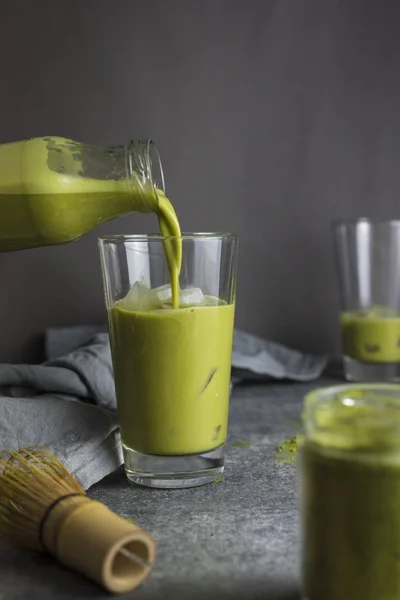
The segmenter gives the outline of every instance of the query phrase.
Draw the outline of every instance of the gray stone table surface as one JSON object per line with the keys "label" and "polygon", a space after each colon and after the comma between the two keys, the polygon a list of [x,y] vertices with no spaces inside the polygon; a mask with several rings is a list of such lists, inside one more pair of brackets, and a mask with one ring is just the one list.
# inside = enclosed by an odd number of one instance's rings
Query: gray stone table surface
{"label": "gray stone table surface", "polygon": [[[296,489],[296,470],[294,464],[281,464],[274,455],[279,444],[301,431],[300,416],[303,397],[310,389],[339,382],[329,379],[322,379],[310,384],[276,383],[237,386],[234,390],[231,403],[229,435],[226,451],[226,469],[222,482],[185,490],[154,490],[128,485],[121,469],[91,488],[90,495],[106,504],[120,515],[133,518],[135,522],[153,534],[158,542],[158,554],[156,564],[149,578],[139,589],[121,597],[142,600],[172,599],[177,600],[299,600],[299,540]],[[52,562],[50,558],[33,556],[24,552],[2,548],[0,556],[0,600],[41,600],[86,599],[99,600],[110,596],[82,577]]]}

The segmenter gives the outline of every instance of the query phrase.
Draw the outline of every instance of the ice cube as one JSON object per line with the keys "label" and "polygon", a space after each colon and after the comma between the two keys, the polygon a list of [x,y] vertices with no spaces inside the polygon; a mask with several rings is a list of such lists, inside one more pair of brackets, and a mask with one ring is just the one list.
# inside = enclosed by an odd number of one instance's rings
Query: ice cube
{"label": "ice cube", "polygon": [[181,290],[180,295],[180,306],[182,307],[190,305],[201,306],[206,304],[205,298],[202,292],[199,288],[193,288]]}
{"label": "ice cube", "polygon": [[213,296],[206,295],[204,298],[205,298],[205,304],[208,306],[216,306],[225,304],[224,301],[223,301],[217,297]]}
{"label": "ice cube", "polygon": [[165,285],[151,289],[150,292],[155,304],[159,306],[163,305],[163,304],[171,302],[172,298],[172,289],[170,283]]}
{"label": "ice cube", "polygon": [[[199,288],[192,288],[180,290],[180,307],[184,308],[190,306],[203,306],[206,304],[206,300],[202,292]],[[170,287],[168,291],[169,296],[168,299],[162,301],[162,308],[168,309],[172,307],[172,291]]]}
{"label": "ice cube", "polygon": [[[172,289],[170,284],[151,289],[147,285],[140,281],[136,281],[131,288],[126,296],[118,302],[120,306],[128,310],[154,310],[160,308],[172,308]],[[197,306],[203,306],[207,304],[206,299],[199,288],[184,289],[180,291],[180,307]]]}
{"label": "ice cube", "polygon": [[160,307],[160,303],[152,293],[152,290],[143,283],[139,281],[136,281],[131,288],[128,293],[119,303],[120,306],[128,310],[149,310]]}

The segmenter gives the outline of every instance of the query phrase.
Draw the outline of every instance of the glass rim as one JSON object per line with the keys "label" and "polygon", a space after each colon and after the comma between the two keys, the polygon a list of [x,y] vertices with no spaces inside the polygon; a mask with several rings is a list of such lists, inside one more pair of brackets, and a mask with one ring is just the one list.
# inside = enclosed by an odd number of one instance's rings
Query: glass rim
{"label": "glass rim", "polygon": [[185,232],[180,236],[163,236],[159,233],[139,234],[121,234],[98,236],[98,243],[144,242],[161,242],[165,240],[178,239],[183,241],[186,240],[208,239],[212,240],[229,239],[240,239],[237,234],[225,232]]}
{"label": "glass rim", "polygon": [[396,218],[390,219],[392,218],[384,219],[378,218],[376,219],[368,217],[355,217],[357,218],[341,219],[335,219],[331,221],[332,227],[336,228],[345,225],[353,225],[361,223],[368,223],[372,225],[378,225],[387,224],[400,225],[400,219]]}

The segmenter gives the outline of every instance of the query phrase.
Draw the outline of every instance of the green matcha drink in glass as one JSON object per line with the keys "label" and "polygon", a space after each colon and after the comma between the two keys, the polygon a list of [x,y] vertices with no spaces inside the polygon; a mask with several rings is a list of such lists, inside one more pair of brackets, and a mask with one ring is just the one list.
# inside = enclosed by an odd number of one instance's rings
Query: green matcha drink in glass
{"label": "green matcha drink in glass", "polygon": [[344,369],[346,379],[354,381],[400,381],[400,221],[374,221],[367,219],[358,219],[353,221],[345,221],[334,224],[334,235],[341,308],[340,320]]}
{"label": "green matcha drink in glass", "polygon": [[400,386],[395,384],[352,384],[315,390],[306,397],[303,416],[304,438],[300,446],[298,457],[300,492],[300,508],[302,539],[302,576],[303,598],[309,600],[400,600]]}
{"label": "green matcha drink in glass", "polygon": [[214,481],[224,470],[224,446],[227,432],[232,344],[234,317],[238,238],[230,234],[187,234],[176,237],[164,237],[157,235],[101,237],[99,243],[115,379],[118,413],[127,477],[133,482],[152,487],[190,487]]}

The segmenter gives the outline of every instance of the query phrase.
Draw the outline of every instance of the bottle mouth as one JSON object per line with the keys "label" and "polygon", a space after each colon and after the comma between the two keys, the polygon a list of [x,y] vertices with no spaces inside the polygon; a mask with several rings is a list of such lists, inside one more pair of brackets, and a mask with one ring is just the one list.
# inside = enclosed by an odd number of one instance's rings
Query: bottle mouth
{"label": "bottle mouth", "polygon": [[151,139],[148,143],[149,146],[148,150],[150,165],[150,170],[152,181],[153,187],[164,192],[165,194],[165,183],[163,169],[159,152],[155,144]]}
{"label": "bottle mouth", "polygon": [[160,156],[157,148],[153,140],[133,140],[128,144],[127,161],[128,172],[132,175],[134,173],[139,176],[142,181],[150,183],[153,189],[157,189],[165,193],[165,183],[163,170]]}

